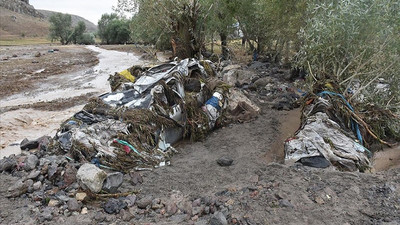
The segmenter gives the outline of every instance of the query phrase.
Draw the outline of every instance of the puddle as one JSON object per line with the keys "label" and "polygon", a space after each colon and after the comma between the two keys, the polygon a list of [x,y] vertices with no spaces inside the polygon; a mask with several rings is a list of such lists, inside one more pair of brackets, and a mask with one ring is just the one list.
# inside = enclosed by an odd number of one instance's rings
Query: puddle
{"label": "puddle", "polygon": [[284,149],[284,141],[293,136],[300,126],[301,108],[298,108],[290,111],[280,111],[279,121],[281,125],[280,126],[280,132],[276,138],[276,141],[272,144],[269,152],[265,155],[267,163],[271,163],[273,162],[280,163],[284,163],[284,156],[285,158]]}
{"label": "puddle", "polygon": [[[129,54],[121,52],[102,49],[94,46],[87,46],[87,48],[93,51],[98,52],[99,64],[92,68],[71,73],[51,76],[39,85],[32,91],[11,96],[0,100],[0,107],[16,106],[24,104],[30,104],[42,101],[50,101],[62,98],[71,98],[92,92],[100,94],[110,92],[109,84],[107,80],[110,74],[121,71],[135,65],[143,64],[136,55],[129,53]],[[82,109],[83,105],[60,111],[43,111],[31,109],[21,109],[0,114],[0,131],[1,135],[0,144],[0,159],[11,154],[20,154],[19,144],[24,138],[35,139],[45,135],[54,136],[61,123],[78,111]]]}

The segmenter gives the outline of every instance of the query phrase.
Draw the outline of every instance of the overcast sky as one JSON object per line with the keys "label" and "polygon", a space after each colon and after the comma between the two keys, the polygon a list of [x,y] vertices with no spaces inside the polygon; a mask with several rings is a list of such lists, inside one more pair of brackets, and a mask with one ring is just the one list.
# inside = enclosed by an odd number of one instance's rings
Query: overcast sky
{"label": "overcast sky", "polygon": [[48,10],[65,13],[74,14],[82,17],[92,22],[97,25],[98,20],[100,19],[102,14],[109,13],[113,12],[111,7],[117,5],[117,0],[30,0],[30,4],[34,6],[35,9],[41,9]]}

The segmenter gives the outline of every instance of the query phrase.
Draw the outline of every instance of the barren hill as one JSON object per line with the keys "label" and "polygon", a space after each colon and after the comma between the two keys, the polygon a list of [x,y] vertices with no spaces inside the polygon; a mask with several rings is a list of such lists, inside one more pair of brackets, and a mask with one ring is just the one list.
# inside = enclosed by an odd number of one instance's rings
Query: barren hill
{"label": "barren hill", "polygon": [[[83,21],[85,23],[87,30],[87,32],[96,32],[97,30],[97,26],[91,22],[84,18],[76,15],[71,15],[72,19],[72,23],[74,27],[79,21]],[[37,11],[44,15],[45,18],[49,18],[52,14],[57,13],[57,12],[45,10],[38,9]]]}
{"label": "barren hill", "polygon": [[[45,38],[48,36],[50,23],[48,22],[48,18],[55,12],[44,10],[37,10],[26,0],[0,0],[0,33],[1,39],[11,39],[27,37],[34,37]],[[76,15],[72,15],[73,26],[76,25],[79,21],[83,21],[86,25],[88,32],[96,32],[97,26],[85,19]]]}

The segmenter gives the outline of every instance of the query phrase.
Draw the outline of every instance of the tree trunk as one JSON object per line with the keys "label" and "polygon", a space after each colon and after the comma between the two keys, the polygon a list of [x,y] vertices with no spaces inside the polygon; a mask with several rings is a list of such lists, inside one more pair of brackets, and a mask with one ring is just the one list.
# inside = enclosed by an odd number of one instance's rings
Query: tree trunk
{"label": "tree trunk", "polygon": [[214,53],[214,31],[211,35],[211,53]]}
{"label": "tree trunk", "polygon": [[221,43],[222,55],[222,59],[228,59],[229,55],[229,51],[227,47],[227,34],[223,32],[220,33]]}

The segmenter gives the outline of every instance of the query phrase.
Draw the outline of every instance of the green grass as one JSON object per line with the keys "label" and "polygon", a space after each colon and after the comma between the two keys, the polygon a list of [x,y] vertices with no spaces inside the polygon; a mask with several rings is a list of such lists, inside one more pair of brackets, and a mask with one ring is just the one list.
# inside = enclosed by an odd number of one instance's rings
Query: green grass
{"label": "green grass", "polygon": [[50,40],[43,38],[17,38],[13,39],[0,39],[0,46],[14,46],[29,45],[46,44],[50,44],[51,42]]}

